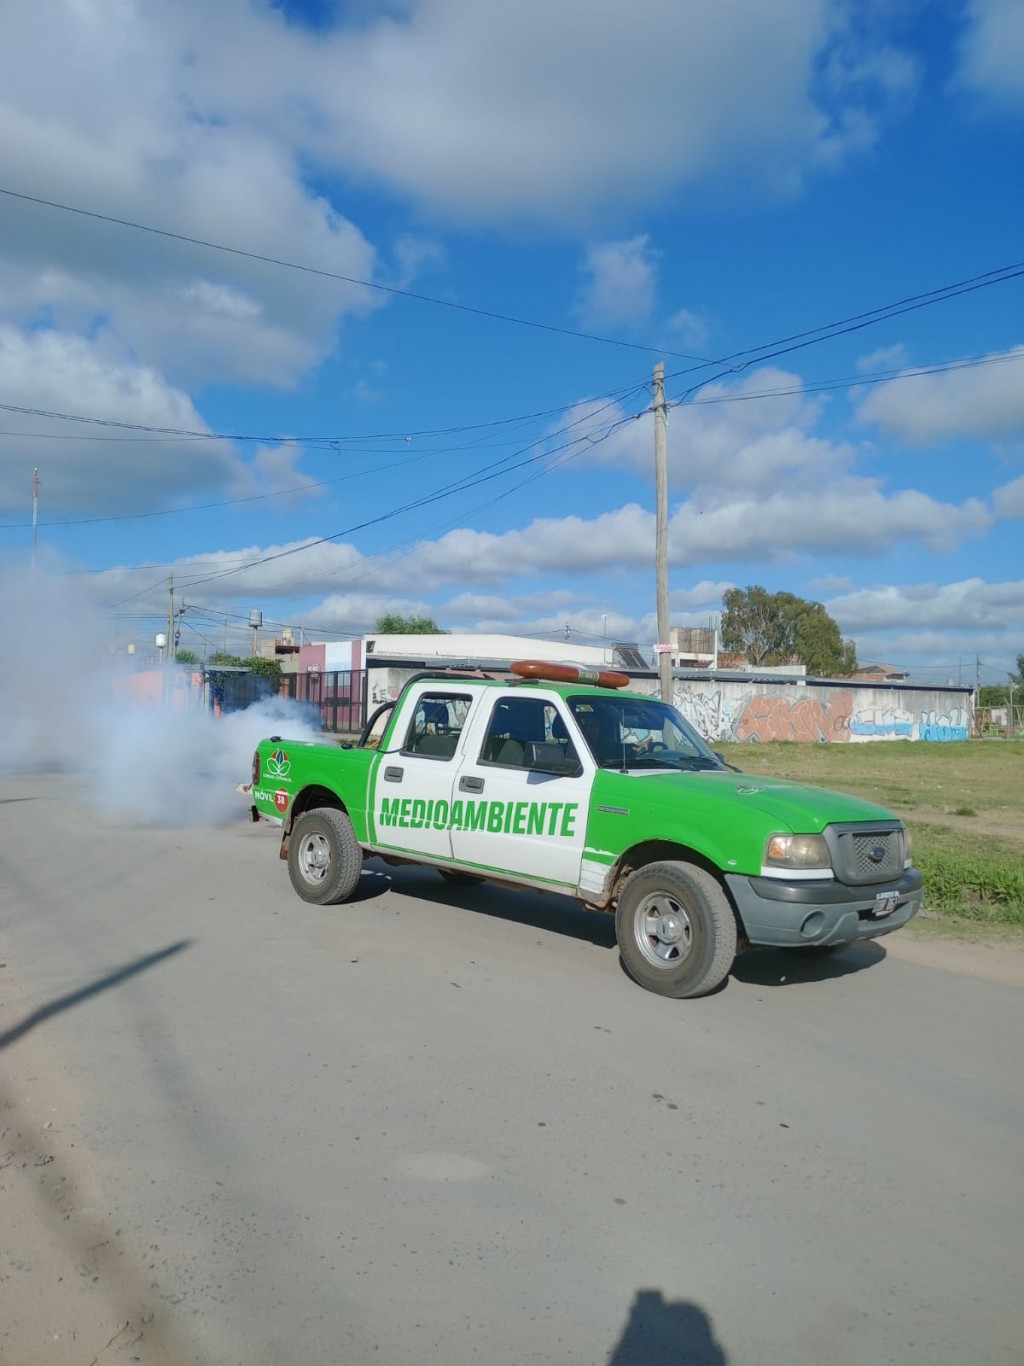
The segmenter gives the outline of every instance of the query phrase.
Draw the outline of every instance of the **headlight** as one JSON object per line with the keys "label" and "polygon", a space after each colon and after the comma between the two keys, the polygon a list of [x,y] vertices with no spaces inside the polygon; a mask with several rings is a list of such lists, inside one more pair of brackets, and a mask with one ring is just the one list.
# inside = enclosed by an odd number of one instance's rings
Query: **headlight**
{"label": "headlight", "polygon": [[828,848],[824,836],[813,834],[779,835],[771,836],[767,843],[764,863],[767,867],[801,871],[814,870],[831,871],[831,862]]}
{"label": "headlight", "polygon": [[912,841],[910,829],[904,827],[903,831],[904,849],[904,868],[908,868],[912,866]]}

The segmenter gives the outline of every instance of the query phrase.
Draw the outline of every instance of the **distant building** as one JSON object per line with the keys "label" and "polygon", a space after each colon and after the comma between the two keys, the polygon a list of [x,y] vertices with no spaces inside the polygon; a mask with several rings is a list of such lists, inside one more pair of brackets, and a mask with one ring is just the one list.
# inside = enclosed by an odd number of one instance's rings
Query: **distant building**
{"label": "distant building", "polygon": [[286,627],[282,629],[281,636],[272,640],[264,639],[260,641],[260,654],[262,658],[280,660],[283,671],[292,672],[298,669],[298,659],[300,651],[300,645],[295,642],[293,630]]}
{"label": "distant building", "polygon": [[714,627],[703,628],[677,627],[670,630],[670,642],[673,646],[672,663],[674,668],[693,669],[715,669],[722,667],[718,647],[718,634]]}
{"label": "distant building", "polygon": [[910,675],[908,670],[882,663],[861,664],[852,676],[852,681],[895,683],[907,681]]}

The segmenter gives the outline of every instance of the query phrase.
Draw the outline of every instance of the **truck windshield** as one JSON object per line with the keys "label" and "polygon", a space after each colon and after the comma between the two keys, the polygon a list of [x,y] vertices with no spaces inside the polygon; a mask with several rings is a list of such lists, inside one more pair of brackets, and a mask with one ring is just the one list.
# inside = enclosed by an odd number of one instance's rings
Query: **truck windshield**
{"label": "truck windshield", "polygon": [[569,707],[598,765],[605,768],[694,770],[723,768],[723,764],[696,731],[671,707],[659,701],[644,701],[629,697],[587,695],[568,698]]}

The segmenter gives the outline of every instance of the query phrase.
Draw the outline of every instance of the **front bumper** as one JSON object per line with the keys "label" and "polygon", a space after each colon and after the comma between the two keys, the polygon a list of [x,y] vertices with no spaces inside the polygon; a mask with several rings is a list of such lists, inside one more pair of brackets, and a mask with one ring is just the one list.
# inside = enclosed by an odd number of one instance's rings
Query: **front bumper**
{"label": "front bumper", "polygon": [[[923,876],[912,867],[895,880],[867,887],[847,885],[834,880],[789,882],[767,878],[726,874],[725,879],[736,906],[748,941],[752,944],[780,947],[793,947],[835,944],[879,937],[900,928],[920,909],[923,898]],[[875,914],[879,893],[896,893],[896,908],[886,915]]]}

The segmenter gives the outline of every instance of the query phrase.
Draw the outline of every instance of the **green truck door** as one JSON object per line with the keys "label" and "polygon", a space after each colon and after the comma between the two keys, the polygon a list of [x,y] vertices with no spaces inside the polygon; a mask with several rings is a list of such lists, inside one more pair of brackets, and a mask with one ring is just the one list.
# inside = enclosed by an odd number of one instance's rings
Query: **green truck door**
{"label": "green truck door", "polygon": [[[483,702],[485,713],[475,722],[465,744],[465,756],[458,772],[453,797],[452,852],[456,862],[566,889],[575,889],[579,881],[594,770],[589,754],[581,755],[572,743],[555,698],[519,691],[490,693]],[[582,773],[541,772],[528,767],[530,743],[541,746],[547,765],[557,764],[561,755],[567,768],[582,758]]]}
{"label": "green truck door", "polygon": [[371,838],[377,847],[401,853],[416,853],[428,859],[450,860],[452,856],[450,824],[452,791],[456,774],[462,729],[474,698],[442,686],[423,685],[417,695],[409,698],[396,722],[397,733],[388,737],[386,748],[376,758],[370,802],[373,819]]}

